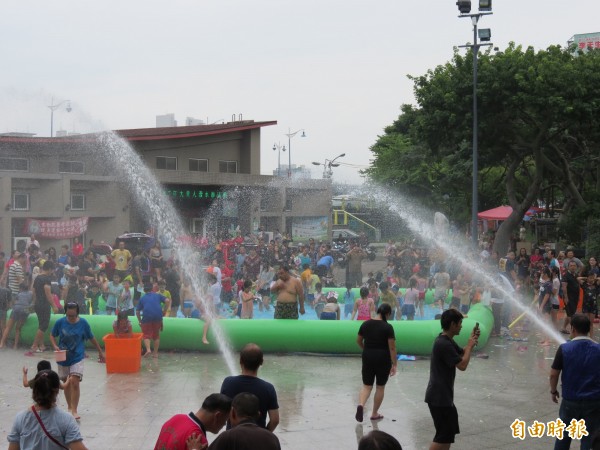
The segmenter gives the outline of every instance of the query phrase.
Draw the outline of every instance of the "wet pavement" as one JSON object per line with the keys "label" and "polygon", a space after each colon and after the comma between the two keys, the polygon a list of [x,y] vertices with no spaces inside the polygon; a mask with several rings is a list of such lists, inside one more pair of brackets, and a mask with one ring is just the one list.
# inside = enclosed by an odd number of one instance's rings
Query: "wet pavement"
{"label": "wet pavement", "polygon": [[[434,433],[433,424],[423,399],[429,373],[428,358],[399,362],[398,374],[388,383],[381,412],[386,418],[376,423],[368,421],[372,399],[366,404],[365,423],[357,424],[354,418],[358,393],[361,384],[359,356],[267,354],[259,375],[275,385],[279,397],[281,422],[276,432],[284,449],[352,449],[357,447],[357,438],[376,427],[395,436],[405,449],[427,449]],[[134,374],[106,374],[105,365],[97,363],[94,351],[86,361],[80,406],[81,428],[85,444],[92,449],[152,449],[162,424],[174,414],[196,411],[206,396],[219,391],[222,379],[229,374],[221,357],[216,354],[185,353],[164,351],[158,360],[143,359],[141,372]],[[473,358],[466,372],[458,372],[455,387],[455,402],[458,408],[462,432],[452,449],[534,449],[551,448],[552,438],[533,438],[528,436],[522,441],[512,437],[510,425],[517,417],[530,426],[534,420],[549,422],[558,418],[558,406],[551,401],[547,379],[551,363],[557,346],[541,347],[536,344],[538,338],[522,333],[516,338],[529,338],[529,342],[492,337],[482,352],[490,358]],[[4,349],[0,351],[0,442],[5,442],[15,414],[31,405],[31,391],[21,386],[21,368],[26,365],[32,375],[39,358],[25,356],[23,350]],[[58,406],[67,408],[61,395]],[[45,352],[45,358],[52,358],[51,352]],[[215,438],[209,433],[209,442]]]}

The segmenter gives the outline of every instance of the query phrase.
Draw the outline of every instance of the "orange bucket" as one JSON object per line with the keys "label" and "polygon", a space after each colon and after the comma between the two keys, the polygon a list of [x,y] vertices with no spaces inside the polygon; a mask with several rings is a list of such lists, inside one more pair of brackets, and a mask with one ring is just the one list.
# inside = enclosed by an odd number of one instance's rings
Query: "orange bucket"
{"label": "orange bucket", "polygon": [[106,368],[107,373],[134,373],[139,371],[141,367],[141,349],[142,333],[133,333],[131,338],[118,338],[112,333],[104,336],[103,340],[105,344]]}

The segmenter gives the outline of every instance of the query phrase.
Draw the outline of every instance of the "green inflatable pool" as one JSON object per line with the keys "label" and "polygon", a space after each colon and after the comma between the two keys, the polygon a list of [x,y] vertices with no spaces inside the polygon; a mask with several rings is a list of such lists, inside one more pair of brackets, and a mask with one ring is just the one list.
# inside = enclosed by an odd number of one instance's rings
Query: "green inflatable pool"
{"label": "green inflatable pool", "polygon": [[[249,342],[254,342],[261,346],[265,352],[296,352],[342,354],[356,354],[362,352],[356,343],[357,332],[362,322],[345,320],[339,321],[255,319],[251,320],[231,319],[221,319],[218,323],[234,351],[238,351]],[[201,340],[203,322],[196,319],[164,318],[164,331],[161,335],[161,349],[184,350],[192,350],[210,352],[218,351],[214,335],[209,331],[210,345],[202,345]],[[391,321],[396,335],[397,351],[402,354],[415,355],[429,355],[435,338],[441,331],[439,320],[424,320],[420,321]],[[464,347],[476,322],[480,323],[481,333],[478,348],[483,348],[486,344],[493,326],[493,317],[490,309],[482,305],[474,305],[463,323],[462,333],[455,340]],[[111,333],[114,316],[83,316],[90,324],[94,334],[101,344],[103,335]],[[36,316],[31,314],[22,330],[22,342],[31,343],[38,325]],[[50,330],[56,320],[62,316],[52,314]],[[137,322],[133,317],[134,332],[140,332]]]}

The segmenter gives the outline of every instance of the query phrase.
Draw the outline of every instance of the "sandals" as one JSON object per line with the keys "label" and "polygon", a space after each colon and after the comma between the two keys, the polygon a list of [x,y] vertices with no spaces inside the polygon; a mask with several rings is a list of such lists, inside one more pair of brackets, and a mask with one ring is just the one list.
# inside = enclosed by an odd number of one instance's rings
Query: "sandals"
{"label": "sandals", "polygon": [[355,416],[356,421],[360,422],[361,423],[363,422],[363,418],[364,408],[362,405],[358,405],[357,408],[357,410]]}
{"label": "sandals", "polygon": [[370,420],[373,421],[378,421],[384,419],[384,416],[380,414],[376,415],[378,416],[374,416],[370,417]]}

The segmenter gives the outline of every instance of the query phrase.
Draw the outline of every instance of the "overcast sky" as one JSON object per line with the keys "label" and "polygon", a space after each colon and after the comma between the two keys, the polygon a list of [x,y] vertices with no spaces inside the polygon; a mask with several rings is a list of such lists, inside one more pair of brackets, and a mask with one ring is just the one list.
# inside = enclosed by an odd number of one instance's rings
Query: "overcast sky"
{"label": "overcast sky", "polygon": [[[155,115],[173,113],[181,126],[189,116],[213,122],[242,114],[244,119],[279,121],[277,126],[262,128],[262,173],[269,174],[277,167],[277,152],[271,151],[275,142],[288,145],[285,133],[305,128],[307,138],[292,138],[292,164],[312,166],[316,178],[323,170],[310,164],[345,153],[342,166],[333,170],[335,181],[359,182],[358,167],[367,167],[371,158],[369,148],[398,115],[400,104],[413,102],[412,85],[405,75],[419,75],[451,58],[454,47],[472,40],[472,28],[469,19],[459,19],[455,0],[361,0],[305,0],[299,3],[285,0],[176,0],[164,1],[144,0],[62,1],[35,0],[4,2],[0,19],[0,132],[19,131],[50,135],[50,103],[53,96],[56,101],[71,99],[73,110],[69,115],[63,108],[55,112],[55,129],[80,132],[110,129],[155,127]],[[494,45],[504,49],[510,41],[540,49],[552,44],[563,44],[574,34],[600,31],[600,0],[494,0],[494,15],[481,18],[480,27],[491,28]],[[282,154],[282,163],[287,163],[288,153]]]}

